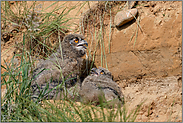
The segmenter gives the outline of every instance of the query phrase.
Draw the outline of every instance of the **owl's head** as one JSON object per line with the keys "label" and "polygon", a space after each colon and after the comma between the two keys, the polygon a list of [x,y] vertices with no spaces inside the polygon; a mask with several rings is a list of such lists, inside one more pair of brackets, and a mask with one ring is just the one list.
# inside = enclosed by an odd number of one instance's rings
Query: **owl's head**
{"label": "owl's head", "polygon": [[96,68],[92,68],[91,71],[91,75],[93,76],[95,76],[100,77],[98,76],[102,77],[111,78],[112,79],[113,78],[111,72],[108,70],[104,68],[100,67]]}
{"label": "owl's head", "polygon": [[88,46],[88,43],[84,40],[84,36],[79,34],[70,34],[66,36],[65,36],[63,41],[65,42],[63,43],[67,43],[73,52],[73,53],[77,54],[77,56],[81,57],[85,55],[87,46]]}

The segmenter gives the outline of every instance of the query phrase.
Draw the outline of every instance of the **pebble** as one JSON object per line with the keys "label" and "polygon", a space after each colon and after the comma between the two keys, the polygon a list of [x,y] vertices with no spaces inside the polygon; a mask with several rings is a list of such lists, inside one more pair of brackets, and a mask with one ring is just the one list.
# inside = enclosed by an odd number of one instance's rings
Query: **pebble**
{"label": "pebble", "polygon": [[121,11],[117,13],[114,20],[114,25],[115,23],[116,27],[119,27],[130,21],[134,19],[134,16],[136,16],[138,11],[137,10],[135,7],[134,9],[124,10],[126,11]]}
{"label": "pebble", "polygon": [[171,8],[167,8],[168,11],[173,10]]}
{"label": "pebble", "polygon": [[6,88],[4,89],[1,88],[1,98],[3,98],[7,92]]}

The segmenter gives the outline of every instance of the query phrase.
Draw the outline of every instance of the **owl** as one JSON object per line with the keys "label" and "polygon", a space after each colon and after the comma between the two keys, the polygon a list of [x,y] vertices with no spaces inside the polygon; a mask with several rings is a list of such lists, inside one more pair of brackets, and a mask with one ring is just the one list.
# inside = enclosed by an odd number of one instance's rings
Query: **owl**
{"label": "owl", "polygon": [[36,68],[33,72],[33,82],[31,83],[32,91],[32,98],[33,100],[40,99],[58,99],[62,98],[66,96],[69,98],[74,98],[75,94],[74,96],[75,91],[81,90],[80,89],[81,84],[80,80],[80,76],[84,70],[83,70],[85,67],[83,63],[83,58],[82,58],[86,53],[86,49],[88,45],[88,43],[84,40],[84,36],[83,36],[79,34],[70,34],[66,36],[65,36],[59,47],[56,52],[51,55],[45,60],[40,60]]}
{"label": "owl", "polygon": [[92,68],[91,70],[91,74],[85,78],[81,86],[81,88],[79,92],[80,97],[80,101],[81,101],[86,104],[92,104],[96,105],[100,104],[101,100],[103,102],[107,102],[107,105],[110,107],[116,106],[115,107],[119,106],[121,107],[123,105],[124,101],[124,97],[122,92],[120,88],[117,83],[116,83],[112,80],[112,76],[110,72],[106,69],[101,67],[98,68]]}

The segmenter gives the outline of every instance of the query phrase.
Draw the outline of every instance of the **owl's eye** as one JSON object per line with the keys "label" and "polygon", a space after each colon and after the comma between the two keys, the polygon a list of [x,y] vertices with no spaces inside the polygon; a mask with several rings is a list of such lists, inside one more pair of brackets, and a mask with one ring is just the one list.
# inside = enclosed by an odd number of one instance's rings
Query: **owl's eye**
{"label": "owl's eye", "polygon": [[102,75],[105,73],[102,71],[99,73]]}
{"label": "owl's eye", "polygon": [[77,39],[75,39],[74,42],[77,43],[80,41]]}
{"label": "owl's eye", "polygon": [[101,70],[100,74],[102,75],[105,74],[104,70]]}

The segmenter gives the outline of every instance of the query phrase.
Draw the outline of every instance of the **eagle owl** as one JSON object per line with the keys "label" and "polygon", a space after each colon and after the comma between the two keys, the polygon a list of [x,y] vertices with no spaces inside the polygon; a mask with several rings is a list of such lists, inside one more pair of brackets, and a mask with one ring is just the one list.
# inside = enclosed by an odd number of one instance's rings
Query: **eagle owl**
{"label": "eagle owl", "polygon": [[96,105],[97,105],[100,103],[100,99],[104,99],[101,101],[106,102],[108,102],[109,106],[108,104],[109,107],[114,106],[122,106],[124,102],[124,97],[122,92],[119,86],[112,80],[112,76],[110,72],[106,69],[101,67],[97,68],[92,68],[91,70],[91,74],[87,77],[84,80],[82,84],[81,89],[79,92],[80,97],[82,102],[86,104],[86,103],[90,103]]}
{"label": "eagle owl", "polygon": [[82,74],[83,64],[83,60],[81,57],[85,55],[86,51],[86,46],[87,48],[88,44],[84,39],[84,36],[83,36],[79,34],[70,34],[66,36],[65,36],[61,44],[56,53],[54,53],[47,58],[49,59],[39,61],[38,65],[37,63],[37,67],[33,72],[33,81],[31,85],[33,94],[32,95],[32,99],[34,100],[39,98],[50,99],[59,99],[63,97],[64,96],[59,94],[64,91],[68,91],[68,97],[71,98],[74,96],[73,94],[75,90],[79,90],[80,88],[80,82],[79,75]]}

